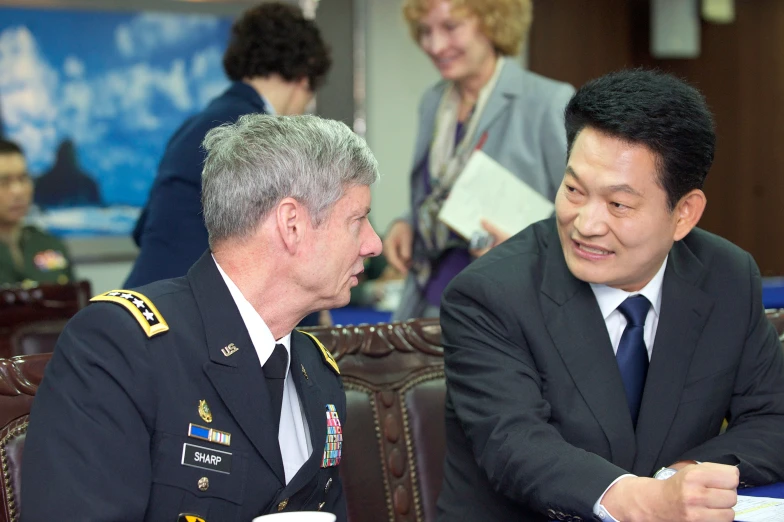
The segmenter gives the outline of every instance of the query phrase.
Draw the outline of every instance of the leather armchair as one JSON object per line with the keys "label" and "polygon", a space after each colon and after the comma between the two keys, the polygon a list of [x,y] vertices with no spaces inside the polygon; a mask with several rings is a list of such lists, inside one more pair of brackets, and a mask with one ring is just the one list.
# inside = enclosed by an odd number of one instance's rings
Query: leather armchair
{"label": "leather armchair", "polygon": [[3,508],[0,512],[0,522],[15,522],[19,519],[20,496],[20,481],[23,449],[28,422],[28,417],[35,393],[42,379],[45,366],[48,362],[51,354],[44,354],[8,359],[0,359],[0,427],[0,462],[2,466],[0,493]]}
{"label": "leather armchair", "polygon": [[418,522],[435,520],[435,503],[441,488],[445,439],[444,413],[445,387],[440,326],[437,319],[424,319],[399,323],[340,328],[309,328],[337,358],[346,391],[348,416],[345,428],[341,475],[347,500],[349,522]]}
{"label": "leather armchair", "polygon": [[10,340],[16,329],[27,323],[50,320],[62,319],[68,319],[88,304],[91,294],[91,287],[89,281],[81,281],[62,285],[50,284],[36,286],[31,288],[17,287],[0,287],[0,357],[9,357],[13,355],[10,344]]}

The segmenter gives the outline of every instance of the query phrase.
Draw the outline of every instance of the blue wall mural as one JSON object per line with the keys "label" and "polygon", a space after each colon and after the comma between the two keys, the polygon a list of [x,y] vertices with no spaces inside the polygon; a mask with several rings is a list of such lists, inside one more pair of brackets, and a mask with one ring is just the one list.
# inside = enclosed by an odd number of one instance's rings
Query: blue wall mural
{"label": "blue wall mural", "polygon": [[166,143],[178,126],[228,86],[221,63],[232,20],[222,17],[145,12],[137,13],[0,8],[0,132],[24,146],[31,174],[36,180],[35,208],[29,220],[61,236],[105,236],[129,234],[145,201]]}

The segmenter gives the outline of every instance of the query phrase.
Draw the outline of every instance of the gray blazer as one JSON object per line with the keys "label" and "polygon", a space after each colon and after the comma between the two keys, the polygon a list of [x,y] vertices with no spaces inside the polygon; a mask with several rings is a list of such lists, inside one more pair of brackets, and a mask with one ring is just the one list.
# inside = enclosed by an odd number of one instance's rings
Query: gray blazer
{"label": "gray blazer", "polygon": [[[564,109],[575,90],[568,84],[549,79],[522,69],[513,59],[507,59],[485,108],[473,139],[476,145],[484,133],[488,133],[482,150],[534,189],[552,201],[561,182],[566,162],[566,138],[564,124]],[[426,196],[422,175],[423,162],[427,160],[437,109],[449,82],[441,81],[424,93],[419,108],[419,124],[411,177],[411,209],[419,208]],[[400,306],[394,315],[394,321],[423,316],[427,305],[412,276],[408,274]],[[410,211],[401,218],[414,226],[414,213]],[[424,247],[415,238],[413,249],[414,257]]]}

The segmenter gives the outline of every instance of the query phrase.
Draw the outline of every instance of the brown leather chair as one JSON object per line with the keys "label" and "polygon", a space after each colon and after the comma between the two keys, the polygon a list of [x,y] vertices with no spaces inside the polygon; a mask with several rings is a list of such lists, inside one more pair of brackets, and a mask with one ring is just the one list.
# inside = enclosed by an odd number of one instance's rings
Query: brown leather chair
{"label": "brown leather chair", "polygon": [[766,309],[766,315],[768,319],[774,326],[778,334],[781,341],[784,342],[784,309]]}
{"label": "brown leather chair", "polygon": [[[307,329],[319,338],[338,360],[346,392],[348,411],[345,426],[341,470],[348,507],[348,522],[427,522],[435,520],[435,502],[440,491],[444,452],[444,409],[445,387],[439,322],[429,319],[396,324],[339,328],[318,327]],[[3,467],[1,494],[4,508],[0,514],[0,522],[10,522],[19,519],[21,458],[32,400],[51,353],[0,359],[0,457]]]}
{"label": "brown leather chair", "polygon": [[9,340],[11,356],[30,355],[34,354],[49,353],[53,351],[57,340],[68,321],[67,319],[50,320],[39,321],[23,324],[12,332]]}
{"label": "brown leather chair", "polygon": [[0,428],[0,461],[2,468],[0,494],[3,508],[0,512],[0,522],[16,522],[19,517],[21,464],[29,413],[35,392],[43,376],[43,371],[52,354],[43,354],[7,359],[0,359]]}
{"label": "brown leather chair", "polygon": [[81,309],[87,305],[91,296],[91,289],[89,281],[81,281],[61,285],[57,284],[49,284],[37,286],[31,288],[13,287],[6,287],[0,288],[0,357],[8,358],[13,355],[10,342],[15,330],[21,327],[25,324],[39,321],[68,319]]}
{"label": "brown leather chair", "polygon": [[341,475],[347,500],[349,522],[429,522],[435,520],[435,503],[441,488],[445,439],[444,412],[445,388],[440,326],[436,318],[395,324],[369,325],[341,328],[310,328],[310,332],[317,336],[335,356],[339,364],[347,396],[347,421],[345,425],[341,467]]}

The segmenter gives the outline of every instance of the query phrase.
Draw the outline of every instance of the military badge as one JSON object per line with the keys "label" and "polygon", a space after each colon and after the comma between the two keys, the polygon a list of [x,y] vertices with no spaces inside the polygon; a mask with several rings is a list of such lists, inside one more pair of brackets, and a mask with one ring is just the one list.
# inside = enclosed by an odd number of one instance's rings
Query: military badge
{"label": "military badge", "polygon": [[198,439],[208,441],[227,446],[230,446],[231,437],[230,433],[217,430],[190,423],[187,436]]}
{"label": "military badge", "polygon": [[342,447],[342,428],[338,414],[333,404],[326,404],[327,429],[327,433],[321,468],[336,466],[340,463]]}
{"label": "military badge", "polygon": [[235,343],[231,343],[224,348],[223,347],[221,351],[225,357],[229,357],[230,356],[239,350],[234,344]]}
{"label": "military badge", "polygon": [[205,400],[200,400],[198,408],[199,415],[204,421],[208,423],[212,422],[212,415],[209,407]]}
{"label": "military badge", "polygon": [[44,271],[62,270],[68,266],[68,262],[63,253],[61,252],[50,249],[36,253],[33,259],[34,264],[39,270]]}

